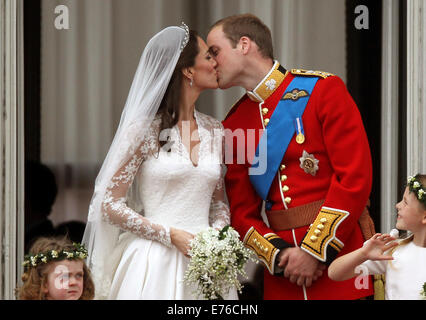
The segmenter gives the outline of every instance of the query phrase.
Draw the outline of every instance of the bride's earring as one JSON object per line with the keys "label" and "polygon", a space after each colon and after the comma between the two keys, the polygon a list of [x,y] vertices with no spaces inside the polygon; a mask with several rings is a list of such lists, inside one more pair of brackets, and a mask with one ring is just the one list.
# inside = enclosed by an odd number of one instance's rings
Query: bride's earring
{"label": "bride's earring", "polygon": [[192,88],[193,84],[193,79],[191,78],[190,85]]}

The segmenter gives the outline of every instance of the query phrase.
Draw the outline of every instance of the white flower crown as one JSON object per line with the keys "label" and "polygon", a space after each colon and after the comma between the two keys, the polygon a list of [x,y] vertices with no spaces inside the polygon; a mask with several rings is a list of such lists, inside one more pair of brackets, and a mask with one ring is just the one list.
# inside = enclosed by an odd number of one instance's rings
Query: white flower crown
{"label": "white flower crown", "polygon": [[415,176],[409,176],[407,179],[407,187],[408,185],[410,191],[415,193],[416,196],[419,201],[425,205],[426,205],[426,189],[422,185],[418,179],[419,174]]}
{"label": "white flower crown", "polygon": [[59,251],[53,250],[43,253],[39,253],[35,255],[26,255],[23,264],[24,268],[28,269],[32,267],[36,267],[42,263],[46,264],[52,261],[57,260],[62,260],[66,259],[70,260],[75,259],[86,259],[88,255],[87,249],[82,244],[78,243],[73,243],[74,249],[70,251],[71,250],[63,250]]}

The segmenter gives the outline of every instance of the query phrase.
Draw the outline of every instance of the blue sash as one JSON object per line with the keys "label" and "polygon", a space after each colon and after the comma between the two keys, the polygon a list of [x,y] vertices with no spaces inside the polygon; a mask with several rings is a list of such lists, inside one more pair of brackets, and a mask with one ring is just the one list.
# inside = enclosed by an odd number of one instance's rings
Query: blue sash
{"label": "blue sash", "polygon": [[[257,163],[253,163],[249,171],[249,177],[251,182],[258,194],[263,200],[267,200],[270,187],[284,156],[290,142],[296,130],[295,123],[297,118],[300,125],[301,119],[312,92],[319,77],[296,76],[286,89],[282,99],[279,102],[271,117],[267,127],[262,136],[256,149],[255,159],[260,159]],[[298,97],[297,99],[286,98],[294,89],[306,91],[307,95]],[[256,174],[256,169],[258,169],[262,160],[266,161],[266,171],[262,174]],[[259,158],[259,150],[266,150],[266,154]]]}

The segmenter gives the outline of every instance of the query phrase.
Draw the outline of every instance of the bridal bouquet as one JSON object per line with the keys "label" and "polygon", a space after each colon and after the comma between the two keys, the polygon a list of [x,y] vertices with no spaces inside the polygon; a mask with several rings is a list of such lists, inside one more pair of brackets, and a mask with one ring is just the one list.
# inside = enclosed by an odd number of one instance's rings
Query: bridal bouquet
{"label": "bridal bouquet", "polygon": [[233,286],[241,293],[242,286],[238,279],[238,274],[247,277],[244,267],[246,262],[250,259],[257,262],[254,258],[250,249],[246,248],[240,240],[238,232],[228,225],[220,231],[213,228],[209,228],[197,234],[191,242],[191,248],[189,252],[191,259],[185,274],[184,280],[187,285],[196,284],[196,289],[194,293],[199,297],[203,297],[208,300],[217,299],[222,299],[229,291]]}
{"label": "bridal bouquet", "polygon": [[420,293],[421,297],[422,300],[426,300],[426,282],[425,282],[422,287],[422,289]]}

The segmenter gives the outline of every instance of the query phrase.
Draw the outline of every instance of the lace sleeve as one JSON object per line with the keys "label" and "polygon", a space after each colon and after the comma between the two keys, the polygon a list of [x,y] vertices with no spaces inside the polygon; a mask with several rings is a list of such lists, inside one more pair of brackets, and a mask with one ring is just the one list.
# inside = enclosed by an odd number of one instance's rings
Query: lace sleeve
{"label": "lace sleeve", "polygon": [[213,193],[210,209],[209,220],[210,225],[214,228],[221,229],[226,226],[230,224],[230,213],[229,208],[225,194],[224,179],[224,175],[223,173],[226,166],[222,165],[222,173],[217,184]]}
{"label": "lace sleeve", "polygon": [[161,225],[152,223],[146,218],[129,207],[126,202],[126,194],[134,179],[136,174],[146,155],[146,145],[142,144],[131,157],[115,174],[112,178],[106,192],[102,205],[102,209],[103,219],[109,223],[118,227],[123,230],[130,232],[144,238],[157,241],[169,247],[172,247],[170,236],[170,232],[169,228]]}
{"label": "lace sleeve", "polygon": [[219,159],[221,159],[221,174],[214,191],[212,197],[210,208],[209,221],[210,225],[214,228],[220,229],[230,224],[230,211],[225,192],[224,175],[225,177],[226,167],[223,162],[224,148],[224,129],[221,123],[216,120],[213,123],[214,130],[216,130],[214,135],[215,139],[214,143],[221,152],[220,153]]}

